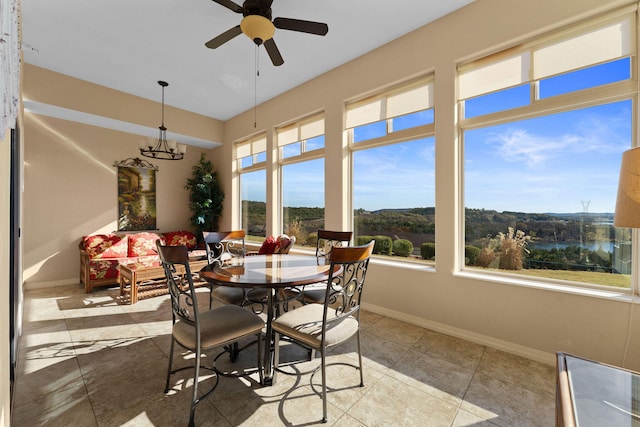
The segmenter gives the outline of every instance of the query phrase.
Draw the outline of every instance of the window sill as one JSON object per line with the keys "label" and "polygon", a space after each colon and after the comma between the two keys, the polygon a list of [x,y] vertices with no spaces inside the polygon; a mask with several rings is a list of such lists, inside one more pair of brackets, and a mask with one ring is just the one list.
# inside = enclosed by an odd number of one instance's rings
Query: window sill
{"label": "window sill", "polygon": [[375,255],[371,257],[370,262],[376,265],[380,265],[385,266],[410,270],[418,271],[435,272],[436,270],[435,265],[417,261],[413,262],[409,261],[399,261],[392,258],[394,257],[375,256]]}
{"label": "window sill", "polygon": [[[436,270],[434,264],[429,264],[417,261],[412,262],[410,261],[398,261],[392,258],[395,257],[388,257],[373,255],[370,262],[376,265],[380,265],[397,268],[407,269],[417,271],[422,271],[435,272]],[[315,248],[305,247],[295,247],[290,251],[297,254],[315,256]]]}
{"label": "window sill", "polygon": [[546,282],[532,280],[510,275],[504,275],[493,273],[486,273],[466,270],[454,274],[454,276],[469,279],[502,284],[519,286],[555,292],[559,292],[576,295],[628,302],[640,303],[640,296],[633,296],[630,289],[620,289],[616,288],[608,289],[594,286],[590,287],[576,283],[576,285],[550,281]]}

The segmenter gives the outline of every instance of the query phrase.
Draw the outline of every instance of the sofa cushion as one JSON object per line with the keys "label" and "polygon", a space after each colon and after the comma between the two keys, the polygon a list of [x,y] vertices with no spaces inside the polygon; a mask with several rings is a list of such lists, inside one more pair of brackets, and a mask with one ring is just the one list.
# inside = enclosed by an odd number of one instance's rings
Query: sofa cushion
{"label": "sofa cushion", "polygon": [[122,263],[122,259],[94,259],[89,262],[89,276],[90,280],[117,278],[119,277],[119,267]]}
{"label": "sofa cushion", "polygon": [[171,246],[185,245],[188,250],[192,250],[196,248],[197,243],[197,239],[195,235],[188,231],[175,231],[173,232],[163,233],[165,244]]}
{"label": "sofa cushion", "polygon": [[119,236],[112,234],[96,234],[98,235],[85,236],[83,237],[80,245],[81,249],[85,250],[91,259],[109,259],[126,257],[128,256],[127,245],[127,240]]}
{"label": "sofa cushion", "polygon": [[142,232],[128,235],[128,257],[137,257],[149,255],[157,255],[156,248],[156,240],[161,239],[159,240],[163,241],[158,234],[149,232]]}

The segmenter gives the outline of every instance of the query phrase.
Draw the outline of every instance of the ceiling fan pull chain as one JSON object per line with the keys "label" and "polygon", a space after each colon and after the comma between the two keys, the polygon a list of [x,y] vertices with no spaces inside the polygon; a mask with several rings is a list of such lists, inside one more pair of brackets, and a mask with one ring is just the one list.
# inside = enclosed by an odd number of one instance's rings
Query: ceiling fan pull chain
{"label": "ceiling fan pull chain", "polygon": [[258,127],[257,126],[257,79],[259,75],[259,47],[257,44],[255,47],[254,64],[255,68],[254,83],[254,128]]}

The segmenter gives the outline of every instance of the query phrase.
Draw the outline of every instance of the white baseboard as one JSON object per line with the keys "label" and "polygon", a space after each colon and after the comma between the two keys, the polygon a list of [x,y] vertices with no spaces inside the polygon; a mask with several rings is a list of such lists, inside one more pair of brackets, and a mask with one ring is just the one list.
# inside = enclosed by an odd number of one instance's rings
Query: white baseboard
{"label": "white baseboard", "polygon": [[415,316],[363,302],[361,307],[365,310],[382,315],[441,333],[472,342],[509,353],[552,366],[556,365],[556,358],[555,354],[545,352],[485,335],[454,327]]}
{"label": "white baseboard", "polygon": [[38,289],[51,288],[59,286],[64,286],[71,285],[79,283],[77,278],[70,279],[65,279],[53,281],[26,283],[23,284],[23,290],[28,291]]}

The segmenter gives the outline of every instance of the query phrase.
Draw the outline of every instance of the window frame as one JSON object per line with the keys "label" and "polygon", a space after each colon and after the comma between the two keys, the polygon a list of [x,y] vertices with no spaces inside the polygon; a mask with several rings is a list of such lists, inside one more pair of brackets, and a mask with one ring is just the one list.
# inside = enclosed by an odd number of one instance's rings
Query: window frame
{"label": "window frame", "polygon": [[[326,138],[324,147],[313,150],[306,151],[306,141],[321,136],[326,136],[325,116],[324,111],[318,113],[314,113],[297,120],[276,127],[274,134],[274,144],[276,148],[278,176],[278,207],[280,222],[279,226],[282,232],[285,233],[284,192],[284,166],[315,160],[322,159],[326,161],[325,153],[326,145]],[[285,146],[300,143],[301,154],[284,158],[283,153]],[[285,144],[279,139],[284,132],[295,133],[297,137],[291,138]],[[314,125],[322,128],[321,134],[318,129],[309,131],[304,129],[309,126],[313,127]],[[323,207],[326,216],[326,193],[323,202]],[[326,177],[323,173],[323,183],[326,182]],[[304,242],[298,241],[299,246]]]}
{"label": "window frame", "polygon": [[[266,132],[262,132],[234,142],[233,147],[233,155],[237,176],[237,186],[238,202],[237,207],[238,223],[245,231],[249,238],[249,230],[244,228],[249,224],[243,224],[242,176],[241,175],[264,170],[267,171],[267,159],[268,145]],[[253,159],[253,165],[242,167],[242,159],[251,156]],[[245,149],[249,149],[249,156],[238,157],[238,151]],[[258,162],[258,156],[264,152],[266,160]],[[258,151],[262,146],[264,144],[264,151]],[[267,189],[267,184],[265,181],[265,193]],[[265,203],[268,203],[268,197]]]}
{"label": "window frame", "polygon": [[[459,152],[458,162],[460,190],[458,203],[459,207],[457,221],[459,225],[457,258],[459,267],[454,274],[470,277],[479,277],[494,281],[520,284],[528,286],[549,286],[556,290],[571,288],[572,292],[582,289],[585,293],[590,290],[607,291],[612,293],[640,295],[638,251],[640,233],[636,230],[632,230],[632,265],[630,288],[613,288],[609,286],[583,282],[577,282],[518,275],[505,271],[484,271],[467,267],[464,262],[466,240],[465,227],[465,159],[464,152],[466,131],[517,122],[524,120],[628,100],[632,103],[631,124],[631,144],[628,148],[638,146],[638,102],[638,48],[635,40],[638,34],[635,12],[636,5],[616,11],[537,38],[527,43],[476,60],[479,65],[488,60],[512,55],[516,52],[551,45],[554,41],[566,39],[591,27],[603,26],[632,13],[631,20],[633,24],[631,31],[634,44],[629,55],[611,59],[613,61],[628,57],[630,61],[631,72],[628,80],[623,80],[543,98],[539,98],[539,82],[545,79],[610,62],[597,62],[590,65],[537,79],[532,79],[533,72],[529,72],[529,80],[519,84],[529,84],[530,100],[528,105],[465,118],[464,102],[477,96],[483,96],[514,87],[513,85],[466,98],[456,97],[458,146]],[[461,71],[473,67],[474,60],[458,66],[458,83]]]}
{"label": "window frame", "polygon": [[[435,75],[431,73],[382,90],[373,95],[345,102],[345,125],[344,130],[347,140],[347,147],[349,155],[349,167],[350,171],[349,180],[349,213],[351,228],[354,232],[354,239],[357,238],[355,231],[354,185],[354,154],[364,150],[409,142],[421,139],[436,137],[435,128],[436,121],[435,106],[433,95],[435,88]],[[430,97],[428,102],[429,108],[434,111],[434,119],[432,123],[424,124],[396,131],[393,130],[393,120],[398,117],[426,110],[422,109],[407,112],[404,114],[385,117],[377,121],[369,121],[348,128],[348,119],[349,109],[380,100],[384,103],[387,98],[401,93],[406,90],[410,91],[422,85],[429,85]],[[435,270],[435,261],[427,260],[419,260],[394,256],[388,256],[373,254],[372,257],[379,261],[387,262],[402,267]],[[376,137],[366,140],[355,142],[354,137],[354,129],[375,123],[385,121],[386,135]],[[381,111],[386,115],[387,108],[384,104]],[[434,198],[434,210],[435,208],[435,196]]]}

